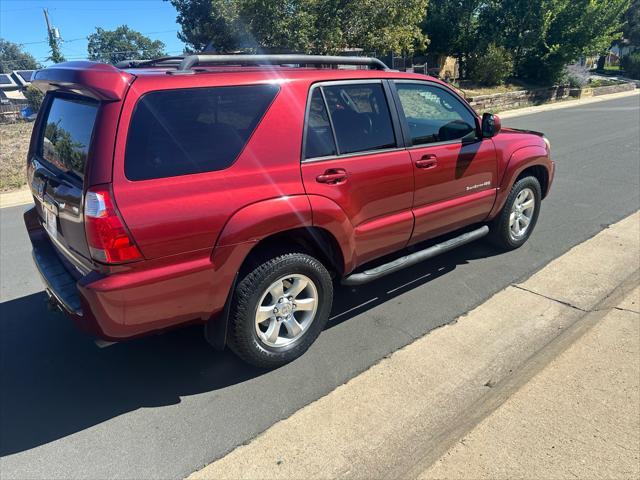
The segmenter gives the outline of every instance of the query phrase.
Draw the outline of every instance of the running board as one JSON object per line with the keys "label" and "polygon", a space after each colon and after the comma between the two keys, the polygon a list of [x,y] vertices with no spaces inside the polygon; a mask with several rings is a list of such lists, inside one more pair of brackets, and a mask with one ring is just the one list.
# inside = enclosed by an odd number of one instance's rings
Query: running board
{"label": "running board", "polygon": [[483,237],[489,233],[489,227],[485,225],[477,229],[419,251],[410,254],[374,268],[350,275],[342,280],[342,284],[350,286],[361,285],[372,281],[423,261],[447,252],[458,247],[476,240]]}

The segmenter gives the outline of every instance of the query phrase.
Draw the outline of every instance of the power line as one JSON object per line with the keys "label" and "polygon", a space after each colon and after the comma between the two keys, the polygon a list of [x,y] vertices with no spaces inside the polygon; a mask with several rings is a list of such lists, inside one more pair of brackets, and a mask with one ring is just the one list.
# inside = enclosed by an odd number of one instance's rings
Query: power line
{"label": "power line", "polygon": [[[100,52],[108,55],[113,54],[138,53],[140,50],[129,50],[125,51],[108,52],[110,51]],[[19,63],[23,60],[12,58],[14,59],[0,60],[0,63],[9,64]],[[88,55],[74,55],[72,56],[66,57],[71,60],[78,60],[87,59]],[[183,50],[172,50],[174,51],[165,52],[169,55],[171,55],[183,53]],[[35,60],[38,62],[43,62],[47,61],[49,57],[43,57]]]}
{"label": "power line", "polygon": [[[176,29],[168,30],[148,32],[138,32],[143,35],[147,35],[167,33],[178,32],[177,28]],[[79,37],[67,40],[63,40],[63,43],[70,43],[82,40],[87,40],[91,34],[83,37]],[[32,42],[21,42],[16,44],[21,46],[36,44],[48,43],[48,41],[34,41]]]}

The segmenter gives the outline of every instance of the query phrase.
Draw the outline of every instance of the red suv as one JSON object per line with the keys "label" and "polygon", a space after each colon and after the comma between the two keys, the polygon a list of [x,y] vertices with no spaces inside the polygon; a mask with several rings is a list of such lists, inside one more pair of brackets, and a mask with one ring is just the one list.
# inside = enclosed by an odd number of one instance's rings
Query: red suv
{"label": "red suv", "polygon": [[548,142],[540,133],[501,129],[498,116],[486,114],[481,118],[453,89],[435,78],[389,70],[377,59],[294,55],[196,55],[108,65],[88,62],[61,63],[35,73],[34,84],[47,93],[34,128],[28,158],[28,179],[36,204],[23,216],[33,245],[34,258],[52,302],[96,336],[112,342],[191,323],[205,324],[206,339],[220,349],[227,344],[243,359],[257,366],[274,367],[298,357],[312,344],[328,321],[335,285],[360,285],[486,235],[506,250],[520,247],[530,236],[555,173]]}

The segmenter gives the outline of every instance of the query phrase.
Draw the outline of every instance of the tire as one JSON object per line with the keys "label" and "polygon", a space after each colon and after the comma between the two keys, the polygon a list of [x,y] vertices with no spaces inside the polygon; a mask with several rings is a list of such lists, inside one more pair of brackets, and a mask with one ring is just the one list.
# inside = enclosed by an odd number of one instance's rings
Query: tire
{"label": "tire", "polygon": [[327,323],[333,301],[333,284],[329,273],[322,263],[308,255],[300,253],[287,253],[265,261],[254,268],[240,279],[235,290],[230,308],[228,341],[232,351],[242,359],[248,363],[261,368],[274,368],[288,363],[302,355],[316,339]]}
{"label": "tire", "polygon": [[[511,250],[516,249],[523,245],[528,239],[535,228],[540,210],[541,202],[541,189],[539,181],[535,177],[529,176],[520,179],[514,184],[502,210],[499,214],[492,222],[490,226],[490,234],[489,238],[493,244],[504,250]],[[516,202],[520,202],[520,206],[524,206],[528,202],[522,200],[532,196],[534,203],[532,212],[525,209],[519,209],[515,206]],[[518,227],[521,227],[521,232],[518,236],[514,230],[517,230],[516,223]],[[516,214],[514,223],[512,225],[511,218],[512,213]],[[522,228],[527,218],[526,228]]]}

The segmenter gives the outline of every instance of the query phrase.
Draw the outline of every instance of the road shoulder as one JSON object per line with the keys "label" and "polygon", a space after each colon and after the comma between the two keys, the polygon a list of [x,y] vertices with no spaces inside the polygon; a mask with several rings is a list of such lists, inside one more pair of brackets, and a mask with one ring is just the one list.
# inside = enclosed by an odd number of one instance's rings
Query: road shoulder
{"label": "road shoulder", "polygon": [[429,334],[395,353],[327,395],[271,427],[252,441],[194,474],[189,478],[314,478],[347,477],[351,478],[414,477],[424,472],[463,437],[494,412],[559,354],[582,334],[583,320],[590,315],[604,315],[607,298],[636,281],[640,248],[640,216],[636,213],[562,255],[523,283],[510,286],[453,323]]}
{"label": "road shoulder", "polygon": [[493,413],[462,438],[444,455],[417,477],[423,480],[462,478],[485,479],[542,478],[640,478],[640,322],[638,277],[631,278],[619,292],[628,294],[616,304],[610,304],[592,312],[579,322],[568,335],[569,347],[546,365],[543,370],[510,397]]}

